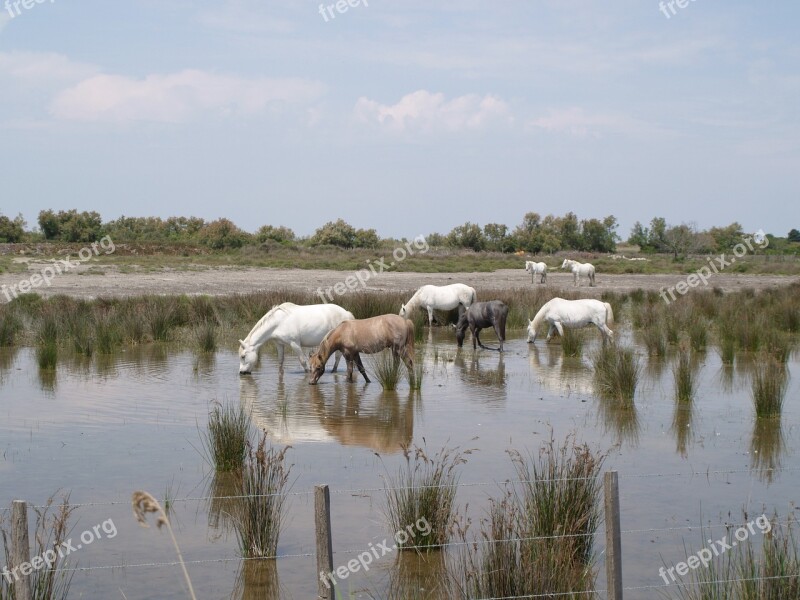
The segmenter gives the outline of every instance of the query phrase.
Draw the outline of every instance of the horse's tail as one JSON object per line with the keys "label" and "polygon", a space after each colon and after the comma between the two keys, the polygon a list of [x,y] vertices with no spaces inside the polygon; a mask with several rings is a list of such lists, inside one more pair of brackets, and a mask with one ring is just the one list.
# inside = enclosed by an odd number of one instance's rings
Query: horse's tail
{"label": "horse's tail", "polygon": [[477,300],[477,296],[476,292],[474,288],[470,288],[471,292],[471,298],[470,305],[474,304]]}
{"label": "horse's tail", "polygon": [[413,321],[406,319],[406,334],[405,345],[406,351],[413,359],[414,353],[414,346],[415,332]]}
{"label": "horse's tail", "polygon": [[606,303],[603,303],[606,308],[606,320],[605,318],[606,325],[612,325],[614,322],[614,316],[612,307],[609,303],[605,302]]}

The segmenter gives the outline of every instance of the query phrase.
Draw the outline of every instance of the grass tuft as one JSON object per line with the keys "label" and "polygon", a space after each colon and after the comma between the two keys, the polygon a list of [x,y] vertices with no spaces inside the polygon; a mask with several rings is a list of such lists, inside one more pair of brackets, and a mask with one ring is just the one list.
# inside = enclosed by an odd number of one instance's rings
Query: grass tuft
{"label": "grass tuft", "polygon": [[633,405],[635,393],[641,372],[640,359],[632,349],[624,348],[614,344],[606,344],[593,356],[593,363],[595,371],[595,381],[599,394],[608,398],[618,400],[626,405]]}
{"label": "grass tuft", "polygon": [[251,425],[250,416],[241,405],[228,404],[224,406],[216,403],[209,415],[208,425],[203,440],[203,444],[207,458],[217,472],[229,472],[241,470],[247,455]]}

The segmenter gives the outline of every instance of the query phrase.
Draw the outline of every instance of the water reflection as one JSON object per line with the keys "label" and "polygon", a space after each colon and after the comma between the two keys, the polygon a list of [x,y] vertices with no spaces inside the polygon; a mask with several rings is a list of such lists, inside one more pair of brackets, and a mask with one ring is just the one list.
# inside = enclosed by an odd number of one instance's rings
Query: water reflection
{"label": "water reflection", "polygon": [[210,528],[219,532],[216,537],[222,537],[231,531],[236,511],[240,500],[232,497],[242,495],[242,478],[240,472],[229,473],[215,472],[210,477],[208,488],[206,492],[207,502],[208,523]]}
{"label": "water reflection", "polygon": [[53,395],[55,392],[57,384],[57,371],[54,367],[53,369],[38,368],[38,377],[40,388],[42,391],[49,395]]}
{"label": "water reflection", "polygon": [[694,408],[692,402],[676,402],[671,427],[671,431],[674,435],[676,440],[676,451],[684,458],[688,458],[688,447],[690,443],[694,441],[692,422],[694,415]]}
{"label": "water reflection", "polygon": [[19,349],[18,347],[0,347],[0,385],[5,384],[5,379],[14,366]]}
{"label": "water reflection", "polygon": [[434,551],[423,553],[411,551],[400,552],[390,572],[387,594],[383,597],[388,599],[405,600],[409,598],[435,600],[452,597],[449,590],[447,568],[444,551]]}
{"label": "water reflection", "polygon": [[491,387],[504,391],[507,381],[506,372],[503,353],[489,354],[484,351],[477,351],[458,349],[454,359],[454,364],[459,370],[463,380],[469,384]]}
{"label": "water reflection", "polygon": [[615,443],[620,444],[626,443],[632,447],[638,446],[641,426],[636,406],[632,403],[627,404],[614,399],[601,396],[597,398],[598,415],[603,424],[605,434],[612,433],[615,439]]}
{"label": "water reflection", "polygon": [[575,393],[587,395],[594,395],[593,378],[593,371],[581,357],[565,357],[560,345],[546,345],[542,351],[539,346],[534,344],[529,346],[529,357],[531,369],[536,380],[543,386],[552,390],[564,392],[568,395]]}
{"label": "water reflection", "polygon": [[242,560],[234,589],[231,595],[231,599],[242,600],[278,600],[281,596],[281,589],[278,576],[277,561],[273,559],[254,559],[250,560]]}
{"label": "water reflection", "polygon": [[760,481],[764,483],[772,483],[776,469],[781,468],[781,458],[786,449],[785,439],[782,426],[781,419],[756,418],[751,438],[750,445],[751,460],[750,467],[757,475]]}
{"label": "water reflection", "polygon": [[408,391],[401,394],[396,391],[383,391],[376,385],[346,383],[343,376],[338,376],[334,382],[324,385],[309,386],[305,378],[285,380],[280,376],[274,395],[260,392],[258,383],[253,377],[240,377],[240,402],[250,412],[257,427],[267,431],[273,440],[283,444],[299,441],[335,441],[346,446],[360,446],[388,454],[400,451],[400,446],[412,442],[415,409],[420,399],[419,392]]}

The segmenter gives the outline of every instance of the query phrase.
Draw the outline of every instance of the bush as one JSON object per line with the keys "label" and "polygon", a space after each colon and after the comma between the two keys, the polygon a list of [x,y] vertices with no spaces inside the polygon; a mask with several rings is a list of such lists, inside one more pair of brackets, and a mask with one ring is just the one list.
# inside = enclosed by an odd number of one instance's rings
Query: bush
{"label": "bush", "polygon": [[246,244],[251,238],[250,234],[240,229],[228,219],[222,218],[208,224],[200,230],[198,237],[198,241],[202,244],[216,250],[234,248],[239,248]]}

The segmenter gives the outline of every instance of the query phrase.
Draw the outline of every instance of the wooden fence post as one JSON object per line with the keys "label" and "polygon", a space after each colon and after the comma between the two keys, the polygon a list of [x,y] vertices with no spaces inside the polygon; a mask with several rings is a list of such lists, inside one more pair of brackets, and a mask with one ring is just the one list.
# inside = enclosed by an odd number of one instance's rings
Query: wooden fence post
{"label": "wooden fence post", "polygon": [[333,570],[333,559],[331,525],[330,506],[330,494],[328,485],[316,485],[315,490],[315,515],[316,549],[318,580],[318,599],[323,600],[335,600],[335,583],[333,578],[328,576]]}
{"label": "wooden fence post", "polygon": [[12,510],[11,553],[9,570],[13,573],[15,600],[28,600],[32,599],[30,576],[31,571],[29,538],[26,501],[16,500],[12,504]]}
{"label": "wooden fence post", "polygon": [[609,471],[604,474],[605,519],[606,539],[606,553],[607,595],[608,600],[623,600],[621,552],[620,517],[618,475],[617,471]]}

